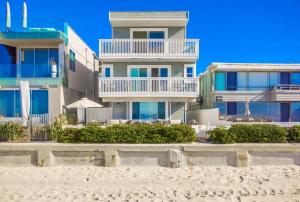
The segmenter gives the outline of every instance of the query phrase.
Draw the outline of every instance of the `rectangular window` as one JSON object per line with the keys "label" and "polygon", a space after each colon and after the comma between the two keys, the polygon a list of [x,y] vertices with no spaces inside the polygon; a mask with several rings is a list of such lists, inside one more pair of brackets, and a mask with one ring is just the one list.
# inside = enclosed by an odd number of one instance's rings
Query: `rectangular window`
{"label": "rectangular window", "polygon": [[48,91],[46,90],[32,90],[31,93],[31,114],[48,114]]}
{"label": "rectangular window", "polygon": [[280,75],[280,84],[288,85],[292,82],[289,81],[291,80],[290,77],[290,72],[281,72]]}
{"label": "rectangular window", "polygon": [[270,88],[272,88],[279,84],[280,84],[280,74],[277,72],[270,72]]}
{"label": "rectangular window", "polygon": [[238,72],[237,75],[237,90],[241,91],[245,91],[248,90],[248,73],[246,72]]}
{"label": "rectangular window", "polygon": [[224,72],[216,72],[215,75],[215,90],[218,91],[224,91],[226,90],[225,85],[226,87],[226,73]]}
{"label": "rectangular window", "polygon": [[265,117],[269,115],[269,110],[268,103],[266,102],[250,102],[249,106],[250,108],[251,116],[258,117]]}
{"label": "rectangular window", "polygon": [[135,120],[150,120],[165,119],[165,102],[133,102],[132,105],[132,119]]}
{"label": "rectangular window", "polygon": [[69,52],[69,69],[74,72],[76,71],[76,58],[75,51],[74,53],[71,49]]}
{"label": "rectangular window", "polygon": [[160,77],[168,77],[168,68],[160,68]]}
{"label": "rectangular window", "polygon": [[20,96],[20,92],[16,90],[1,90],[0,93],[0,116],[9,117],[20,117],[21,115],[21,111]]}
{"label": "rectangular window", "polygon": [[269,88],[269,84],[268,73],[266,72],[249,72],[249,90],[264,90],[268,88]]}
{"label": "rectangular window", "polygon": [[111,77],[111,68],[105,68],[105,77]]}
{"label": "rectangular window", "polygon": [[291,121],[294,122],[300,122],[300,102],[293,102],[295,103],[291,103]]}
{"label": "rectangular window", "polygon": [[227,72],[227,90],[229,91],[233,91],[237,90],[237,72]]}
{"label": "rectangular window", "polygon": [[235,102],[227,102],[227,115],[237,115],[237,103]]}
{"label": "rectangular window", "polygon": [[41,78],[50,77],[51,75],[51,69],[50,60],[53,59],[56,63],[58,69],[57,70],[58,75],[56,76],[59,76],[59,60],[58,49],[56,48],[24,48],[26,49],[21,49],[20,61],[21,65],[20,70],[20,76],[24,78],[34,78],[36,77]]}
{"label": "rectangular window", "polygon": [[290,82],[294,85],[300,85],[300,72],[293,72],[292,75],[292,79],[291,77],[292,82]]}
{"label": "rectangular window", "polygon": [[50,77],[51,72],[49,62],[49,56],[48,49],[44,49],[40,48],[42,49],[35,49],[35,77]]}

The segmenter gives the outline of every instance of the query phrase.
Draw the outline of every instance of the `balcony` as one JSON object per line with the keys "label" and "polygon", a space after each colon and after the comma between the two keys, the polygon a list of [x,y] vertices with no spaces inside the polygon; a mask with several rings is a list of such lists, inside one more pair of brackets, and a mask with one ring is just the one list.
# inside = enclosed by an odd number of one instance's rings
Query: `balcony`
{"label": "balcony", "polygon": [[300,85],[276,85],[272,91],[271,90],[272,100],[275,101],[279,101],[277,102],[283,101],[281,102],[292,101],[300,101]]}
{"label": "balcony", "polygon": [[51,77],[51,68],[47,65],[22,64],[9,64],[5,65],[1,64],[0,67],[0,85],[5,87],[18,86],[20,81],[29,81],[31,86],[36,86],[47,85],[56,86],[60,84],[61,83],[61,79],[58,72],[56,76]]}
{"label": "balcony", "polygon": [[113,78],[99,78],[99,96],[102,97],[182,97],[195,98],[199,96],[199,88],[198,79],[196,78],[171,77],[167,78],[156,78],[152,77],[148,78],[140,78],[117,77]]}
{"label": "balcony", "polygon": [[99,41],[99,54],[101,59],[109,61],[114,61],[115,58],[117,61],[135,58],[136,59],[146,60],[149,59],[167,59],[171,61],[180,58],[186,61],[194,61],[198,59],[199,53],[199,39],[104,39]]}

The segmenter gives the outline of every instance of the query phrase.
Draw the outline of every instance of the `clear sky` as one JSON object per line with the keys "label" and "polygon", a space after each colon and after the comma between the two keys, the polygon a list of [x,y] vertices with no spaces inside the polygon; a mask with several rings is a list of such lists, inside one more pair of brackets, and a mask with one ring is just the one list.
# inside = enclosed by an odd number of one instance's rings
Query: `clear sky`
{"label": "clear sky", "polygon": [[[197,68],[198,73],[204,71],[211,62],[253,62],[276,63],[300,63],[300,0],[27,0],[29,14],[29,27],[48,27],[63,28],[63,22],[68,22],[83,39],[89,44],[91,48],[98,52],[98,38],[111,38],[111,30],[108,18],[108,11],[190,11],[190,21],[188,27],[187,38],[198,38],[201,40],[200,57]],[[12,12],[12,23],[14,27],[21,27],[22,0],[10,0]],[[0,0],[0,24],[3,31],[5,26],[5,0]]]}

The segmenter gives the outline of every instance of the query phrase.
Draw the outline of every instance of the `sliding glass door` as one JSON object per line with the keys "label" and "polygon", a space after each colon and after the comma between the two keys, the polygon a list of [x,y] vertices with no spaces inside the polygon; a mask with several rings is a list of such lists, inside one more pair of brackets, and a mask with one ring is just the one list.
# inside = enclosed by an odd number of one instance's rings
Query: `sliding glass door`
{"label": "sliding glass door", "polygon": [[132,119],[134,120],[151,121],[161,119],[163,120],[166,119],[165,112],[165,102],[133,102],[132,105]]}

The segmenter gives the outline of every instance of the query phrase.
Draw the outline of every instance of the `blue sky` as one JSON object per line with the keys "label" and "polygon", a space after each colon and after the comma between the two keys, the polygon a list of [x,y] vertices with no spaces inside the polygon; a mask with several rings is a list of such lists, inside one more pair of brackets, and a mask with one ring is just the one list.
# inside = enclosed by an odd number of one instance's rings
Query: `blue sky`
{"label": "blue sky", "polygon": [[[49,27],[62,28],[65,21],[69,23],[84,40],[98,53],[98,38],[111,38],[111,30],[108,19],[108,11],[155,11],[160,10],[165,11],[182,10],[190,11],[190,19],[187,36],[190,38],[198,38],[201,40],[200,57],[197,69],[198,73],[204,71],[211,62],[253,62],[276,63],[300,63],[300,0],[83,0],[27,0],[29,15],[29,27]],[[12,23],[14,27],[21,27],[22,0],[10,0],[12,12]],[[3,30],[5,26],[5,0],[0,0],[0,25]]]}

